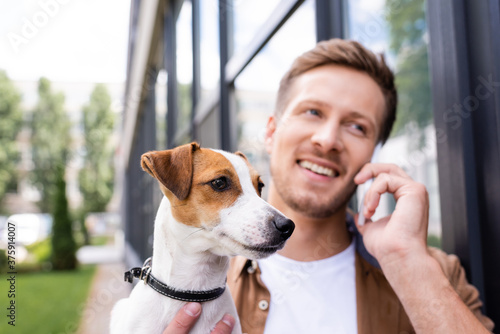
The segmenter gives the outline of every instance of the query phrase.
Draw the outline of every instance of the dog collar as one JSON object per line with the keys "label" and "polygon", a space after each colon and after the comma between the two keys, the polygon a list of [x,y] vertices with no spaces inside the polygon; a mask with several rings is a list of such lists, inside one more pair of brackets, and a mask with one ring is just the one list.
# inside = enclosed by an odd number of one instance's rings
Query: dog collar
{"label": "dog collar", "polygon": [[144,262],[143,268],[135,267],[124,273],[124,280],[132,284],[134,277],[144,281],[144,284],[146,284],[159,293],[170,298],[182,301],[191,302],[204,302],[216,299],[222,295],[225,290],[225,286],[205,291],[181,290],[173,288],[163,283],[154,277],[151,273],[151,257]]}

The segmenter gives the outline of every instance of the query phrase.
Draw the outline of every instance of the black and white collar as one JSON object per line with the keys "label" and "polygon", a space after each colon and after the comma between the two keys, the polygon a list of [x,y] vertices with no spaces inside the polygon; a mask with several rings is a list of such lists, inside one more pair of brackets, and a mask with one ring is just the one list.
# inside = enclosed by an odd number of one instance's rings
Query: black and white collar
{"label": "black and white collar", "polygon": [[170,298],[182,301],[191,302],[204,302],[216,299],[222,295],[225,290],[225,286],[205,291],[181,290],[169,286],[156,279],[151,273],[151,258],[148,258],[144,263],[142,268],[135,267],[124,273],[124,280],[132,284],[134,277],[144,281],[144,284],[146,284],[159,293]]}

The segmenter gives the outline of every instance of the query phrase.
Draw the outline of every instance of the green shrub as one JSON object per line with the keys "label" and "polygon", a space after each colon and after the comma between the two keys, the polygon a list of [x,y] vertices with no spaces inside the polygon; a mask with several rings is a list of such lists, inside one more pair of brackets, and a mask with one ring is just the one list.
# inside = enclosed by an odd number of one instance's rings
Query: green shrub
{"label": "green shrub", "polygon": [[3,273],[7,272],[7,258],[6,251],[2,250],[0,250],[0,274]]}
{"label": "green shrub", "polygon": [[76,243],[73,235],[72,222],[69,213],[68,204],[66,194],[66,183],[64,179],[65,169],[59,166],[56,184],[56,190],[53,203],[53,229],[51,242],[52,246],[52,253],[51,260],[53,269],[58,270],[66,270],[75,269],[77,265],[76,252]]}
{"label": "green shrub", "polygon": [[33,261],[36,263],[42,264],[50,261],[51,253],[52,252],[51,247],[51,241],[48,237],[47,239],[34,243],[25,247],[28,251],[33,257]]}

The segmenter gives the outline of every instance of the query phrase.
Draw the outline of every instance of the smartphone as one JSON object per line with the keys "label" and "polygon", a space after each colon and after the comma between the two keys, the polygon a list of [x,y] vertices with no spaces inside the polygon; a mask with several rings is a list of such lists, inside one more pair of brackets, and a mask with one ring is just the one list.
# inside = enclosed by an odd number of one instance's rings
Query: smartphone
{"label": "smartphone", "polygon": [[[373,178],[368,180],[364,183],[358,186],[357,192],[359,205],[358,206],[358,225],[362,227],[365,223],[365,218],[363,212],[363,206],[364,200],[366,193],[370,187],[373,182]],[[383,144],[379,142],[376,146],[375,148],[370,162],[375,164],[378,160],[378,158],[382,145]]]}

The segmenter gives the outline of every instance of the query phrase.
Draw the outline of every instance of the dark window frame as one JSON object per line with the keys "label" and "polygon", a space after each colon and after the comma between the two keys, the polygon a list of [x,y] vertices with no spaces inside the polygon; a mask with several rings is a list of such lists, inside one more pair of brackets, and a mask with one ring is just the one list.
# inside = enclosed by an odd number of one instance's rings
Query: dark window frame
{"label": "dark window frame", "polygon": [[[481,85],[487,90],[487,81],[500,82],[500,67],[498,61],[500,57],[500,1],[444,0],[440,1],[427,1],[427,7],[430,42],[430,62],[434,117],[437,135],[438,164],[444,250],[459,256],[469,279],[480,291],[486,313],[495,323],[500,324],[500,268],[498,264],[500,249],[500,167],[500,89],[491,92],[489,98],[479,99],[486,91],[479,92]],[[466,107],[465,102],[479,101],[474,111],[454,109],[456,105]]]}

